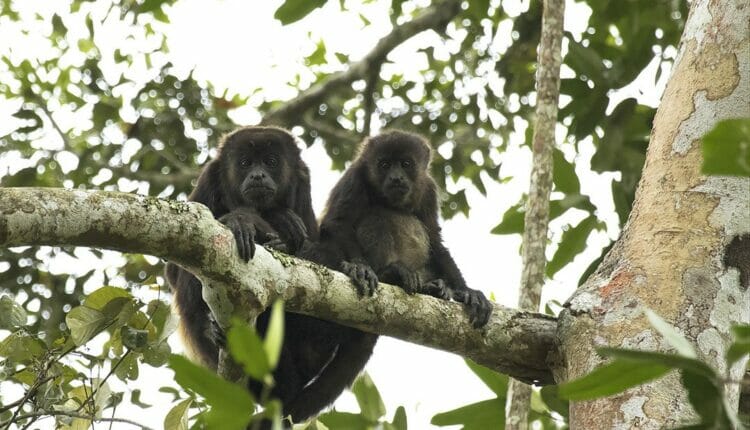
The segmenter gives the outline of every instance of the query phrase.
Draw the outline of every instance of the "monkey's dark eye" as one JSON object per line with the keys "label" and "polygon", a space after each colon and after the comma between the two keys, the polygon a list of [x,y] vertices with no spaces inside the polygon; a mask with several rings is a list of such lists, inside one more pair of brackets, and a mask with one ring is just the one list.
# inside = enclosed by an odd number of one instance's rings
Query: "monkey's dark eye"
{"label": "monkey's dark eye", "polygon": [[412,167],[413,164],[411,160],[404,160],[401,162],[401,166],[404,168],[408,168]]}
{"label": "monkey's dark eye", "polygon": [[378,167],[382,169],[386,169],[390,168],[391,163],[388,161],[381,161],[378,163]]}
{"label": "monkey's dark eye", "polygon": [[278,157],[274,155],[270,155],[264,159],[264,163],[268,166],[271,167],[275,167],[277,166],[279,161]]}
{"label": "monkey's dark eye", "polygon": [[240,160],[239,165],[244,168],[245,168],[249,167],[251,163],[249,159],[245,158],[244,158]]}

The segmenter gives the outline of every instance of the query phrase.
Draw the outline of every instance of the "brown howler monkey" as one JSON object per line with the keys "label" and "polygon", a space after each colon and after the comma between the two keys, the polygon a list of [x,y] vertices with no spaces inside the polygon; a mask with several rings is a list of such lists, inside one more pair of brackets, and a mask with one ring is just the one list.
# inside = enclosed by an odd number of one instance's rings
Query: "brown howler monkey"
{"label": "brown howler monkey", "polygon": [[320,228],[320,242],[339,252],[338,257],[342,257],[338,268],[351,276],[357,285],[363,286],[361,293],[372,294],[379,280],[397,285],[410,293],[423,293],[464,303],[470,320],[475,328],[487,324],[492,307],[482,292],[468,288],[462,275],[447,248],[443,245],[438,218],[438,187],[428,172],[431,150],[425,139],[418,135],[400,131],[388,131],[366,141],[360,154],[333,189]]}
{"label": "brown howler monkey", "polygon": [[[246,261],[253,257],[256,243],[274,247],[292,254],[298,253],[307,239],[314,241],[318,239],[318,230],[311,203],[309,170],[300,157],[300,152],[292,135],[282,129],[270,127],[247,127],[236,130],[224,138],[217,158],[205,166],[189,199],[206,205],[217,219],[233,231],[240,256]],[[351,329],[314,318],[286,312],[285,317],[286,332],[280,360],[274,373],[275,385],[271,394],[282,401],[285,415],[291,415],[295,421],[300,421],[318,412],[340,394],[336,380],[341,372],[330,370],[327,377],[305,393],[301,400],[297,400],[304,388],[317,378],[321,371],[332,359],[334,353],[341,349],[339,345],[350,337]],[[176,265],[168,263],[165,271],[166,277],[174,292],[174,300],[182,321],[181,334],[193,356],[210,368],[216,369],[221,335],[217,331],[208,307],[202,298],[202,285],[196,277]],[[256,325],[259,332],[264,333],[268,323],[268,310],[258,317]],[[251,383],[249,388],[258,396],[261,386],[256,383]],[[326,387],[332,382],[337,391],[333,393]],[[349,375],[345,370],[341,376],[348,380]]]}

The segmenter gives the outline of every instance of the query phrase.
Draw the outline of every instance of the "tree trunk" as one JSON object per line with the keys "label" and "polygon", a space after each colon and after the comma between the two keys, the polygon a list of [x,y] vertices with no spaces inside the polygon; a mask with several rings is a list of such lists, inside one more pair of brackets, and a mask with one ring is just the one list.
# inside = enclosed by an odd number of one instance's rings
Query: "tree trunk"
{"label": "tree trunk", "polygon": [[[545,278],[545,251],[547,240],[549,217],[549,199],[553,183],[553,150],[555,146],[555,131],[557,120],[560,78],[561,54],[565,0],[545,0],[543,7],[542,29],[538,53],[537,90],[536,114],[532,147],[533,158],[528,200],[525,214],[522,257],[523,265],[519,298],[519,310],[538,312]],[[531,386],[511,378],[508,389],[508,400],[505,430],[527,430],[532,391]]]}
{"label": "tree trunk", "polygon": [[[620,238],[599,268],[573,296],[561,317],[559,332],[562,360],[556,371],[557,381],[563,381],[582,376],[601,363],[594,348],[605,345],[651,350],[669,350],[667,344],[650,326],[642,311],[644,307],[650,308],[673,324],[696,346],[699,357],[724,373],[724,356],[729,343],[731,324],[750,322],[750,263],[746,257],[750,251],[750,178],[705,176],[700,173],[702,160],[701,137],[720,120],[750,116],[750,5],[744,0],[713,1],[696,0],[692,4],[672,75],[655,118],[646,162],[630,218]],[[687,401],[677,373],[673,372],[662,378],[619,395],[593,401],[573,402],[570,408],[570,427],[579,429],[632,428],[646,429],[667,428],[695,420],[695,414]],[[730,379],[741,380],[745,364],[744,359],[730,370]],[[739,387],[733,383],[727,387],[730,400],[737,404]]]}

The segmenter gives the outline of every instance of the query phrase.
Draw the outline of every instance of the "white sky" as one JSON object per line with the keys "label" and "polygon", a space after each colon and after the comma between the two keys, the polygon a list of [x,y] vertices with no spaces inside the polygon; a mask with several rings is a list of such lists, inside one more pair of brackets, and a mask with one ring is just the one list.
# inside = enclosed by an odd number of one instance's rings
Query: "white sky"
{"label": "white sky", "polygon": [[[332,0],[302,21],[285,27],[271,17],[281,1],[207,0],[181,0],[169,13],[171,24],[166,28],[171,60],[177,69],[186,72],[195,67],[195,78],[208,80],[219,89],[244,95],[260,89],[250,100],[251,104],[259,103],[263,97],[293,97],[295,92],[284,84],[303,71],[302,59],[313,50],[317,41],[324,40],[330,57],[336,52],[348,54],[352,59],[361,58],[390,28],[386,0],[364,5],[352,5],[355,11],[341,12],[337,1]],[[502,177],[513,176],[514,180],[502,185],[487,180],[488,195],[484,197],[472,188],[466,193],[471,209],[469,218],[459,215],[444,223],[444,240],[471,287],[493,295],[498,303],[515,307],[521,269],[520,236],[496,236],[488,233],[528,187],[530,151],[511,141],[510,149],[503,155]],[[400,404],[405,406],[411,430],[430,428],[429,421],[433,414],[492,397],[491,393],[467,368],[460,357],[388,338],[382,336],[367,369],[383,396],[390,418]],[[590,195],[610,231],[594,234],[590,239],[586,251],[548,282],[543,294],[543,302],[553,299],[562,302],[572,293],[582,272],[608,242],[617,236],[617,222],[609,191],[613,174],[598,175],[587,172],[594,149],[590,141],[581,143],[578,155],[569,144],[562,148],[570,160],[575,156],[583,194]],[[142,423],[159,428],[169,407],[168,396],[155,392],[155,387],[168,383],[172,372],[142,366],[139,385],[143,390],[142,400],[157,405],[150,409],[133,411]],[[341,174],[330,170],[330,161],[320,145],[314,145],[302,153],[312,172],[313,198],[316,212],[320,214],[328,193]],[[653,107],[657,104],[669,73],[665,70],[657,88],[652,87],[656,63],[652,63],[637,82],[612,97],[615,101],[632,95]],[[388,57],[407,73],[415,71],[414,50],[436,41],[435,35],[425,34],[401,46]],[[576,34],[585,29],[589,8],[568,1],[566,8],[566,29]],[[573,210],[551,223],[552,238],[559,238],[563,225],[583,219],[583,212]],[[233,117],[240,124],[255,124],[260,119],[252,109],[243,109]],[[352,394],[345,393],[335,405],[341,410],[357,410]],[[522,1],[506,0],[502,6],[512,16],[525,9]],[[373,25],[364,27],[357,13],[363,13]],[[0,113],[18,108],[7,104],[0,107]],[[68,261],[52,264],[60,268],[70,267]],[[33,1],[34,8],[49,4],[43,1]],[[0,173],[10,167],[7,160],[0,167]],[[460,182],[452,186],[457,189],[469,183]],[[555,251],[553,247],[548,250],[548,257]]]}

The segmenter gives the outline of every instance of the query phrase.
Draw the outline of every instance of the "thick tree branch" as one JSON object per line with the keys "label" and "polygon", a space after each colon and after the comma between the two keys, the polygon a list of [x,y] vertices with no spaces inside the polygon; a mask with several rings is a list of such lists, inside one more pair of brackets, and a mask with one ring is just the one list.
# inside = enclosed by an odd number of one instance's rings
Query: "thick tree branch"
{"label": "thick tree branch", "polygon": [[158,256],[175,262],[194,272],[204,283],[204,297],[223,326],[232,312],[246,317],[257,313],[277,298],[284,298],[288,310],[327,319],[365,330],[456,353],[524,381],[544,384],[554,382],[546,358],[553,352],[556,320],[544,315],[515,311],[496,305],[488,325],[480,331],[472,328],[461,305],[425,296],[409,296],[398,288],[383,283],[373,298],[359,298],[348,277],[317,265],[277,253],[272,254],[259,247],[254,259],[245,265],[236,255],[235,242],[229,230],[219,224],[205,206],[194,203],[170,201],[124,193],[75,191],[46,188],[1,188],[0,193],[0,247],[30,245],[69,245],[94,247]]}
{"label": "thick tree branch", "polygon": [[265,115],[262,124],[267,125],[284,125],[297,120],[305,111],[318,104],[340,89],[358,80],[367,78],[371,71],[379,68],[389,52],[410,38],[424,31],[429,30],[441,31],[461,10],[461,1],[455,0],[445,0],[437,3],[428,9],[420,16],[402,25],[393,28],[391,32],[380,40],[372,50],[361,60],[350,65],[347,70],[331,75],[321,82],[300,93],[297,97],[270,111]]}

